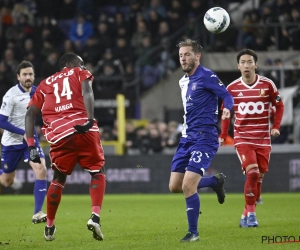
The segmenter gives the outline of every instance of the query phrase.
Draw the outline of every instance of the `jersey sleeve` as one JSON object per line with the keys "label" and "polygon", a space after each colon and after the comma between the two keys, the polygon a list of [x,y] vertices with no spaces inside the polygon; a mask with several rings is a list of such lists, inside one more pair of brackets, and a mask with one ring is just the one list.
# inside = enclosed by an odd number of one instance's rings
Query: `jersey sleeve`
{"label": "jersey sleeve", "polygon": [[32,104],[33,105],[37,107],[41,110],[43,106],[44,102],[44,95],[41,91],[40,88],[41,84],[40,84],[33,95],[29,103],[28,102],[28,106],[29,108]]}
{"label": "jersey sleeve", "polygon": [[85,80],[90,79],[92,82],[94,79],[93,75],[89,72],[91,71],[80,69],[82,68],[78,68],[79,70],[78,74],[79,76],[79,82],[81,83]]}
{"label": "jersey sleeve", "polygon": [[3,98],[3,100],[0,110],[0,114],[1,114],[8,117],[10,116],[13,109],[14,104],[13,103],[13,96],[10,96],[9,92],[8,94],[7,92]]}
{"label": "jersey sleeve", "polygon": [[273,128],[277,129],[279,130],[283,115],[284,110],[284,106],[283,102],[281,98],[278,90],[273,82],[271,82],[270,85],[270,97],[272,105],[276,110],[274,117],[274,121],[272,129]]}
{"label": "jersey sleeve", "polygon": [[222,109],[225,108],[226,108],[229,110],[231,110],[233,106],[233,99],[231,95],[226,88],[222,81],[215,75],[217,74],[213,74],[208,78],[206,79],[207,83],[208,81],[207,88],[214,93],[223,100],[223,105]]}

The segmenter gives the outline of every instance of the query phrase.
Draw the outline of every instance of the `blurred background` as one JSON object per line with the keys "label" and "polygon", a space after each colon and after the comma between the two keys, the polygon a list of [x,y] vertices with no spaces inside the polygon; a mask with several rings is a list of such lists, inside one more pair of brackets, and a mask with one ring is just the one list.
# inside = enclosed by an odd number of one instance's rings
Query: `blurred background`
{"label": "blurred background", "polygon": [[[62,54],[70,52],[79,54],[83,59],[87,68],[94,76],[95,114],[101,133],[101,138],[107,158],[108,183],[125,182],[151,182],[160,174],[152,170],[162,171],[160,166],[164,166],[164,171],[161,175],[168,178],[170,163],[180,137],[183,111],[178,81],[184,75],[179,64],[177,43],[185,38],[200,39],[204,48],[200,63],[216,72],[226,86],[241,75],[236,66],[236,55],[240,49],[247,48],[255,50],[258,55],[258,73],[271,78],[279,89],[285,104],[285,112],[279,137],[272,141],[276,162],[280,167],[278,175],[283,168],[287,175],[285,190],[300,190],[300,94],[299,90],[300,80],[300,1],[296,0],[162,0],[24,0],[0,0],[0,97],[17,82],[15,71],[16,66],[23,60],[30,60],[35,67],[36,85],[43,79],[58,71],[58,60]],[[204,14],[209,8],[217,6],[225,8],[231,17],[230,26],[225,32],[217,35],[208,32],[203,25]],[[225,164],[223,156],[229,158],[228,168],[232,166],[240,176],[239,164],[229,137],[227,147],[222,147],[214,165],[221,167]],[[47,155],[49,147],[40,131],[43,120],[39,119],[36,124],[44,150]],[[19,170],[19,179],[29,183],[31,170]],[[153,193],[156,188],[147,186],[143,188]],[[167,192],[167,185],[164,180],[161,189]],[[84,183],[84,177],[78,177],[78,183]],[[137,190],[134,185],[126,191]],[[123,99],[116,100],[116,95],[121,95]]]}

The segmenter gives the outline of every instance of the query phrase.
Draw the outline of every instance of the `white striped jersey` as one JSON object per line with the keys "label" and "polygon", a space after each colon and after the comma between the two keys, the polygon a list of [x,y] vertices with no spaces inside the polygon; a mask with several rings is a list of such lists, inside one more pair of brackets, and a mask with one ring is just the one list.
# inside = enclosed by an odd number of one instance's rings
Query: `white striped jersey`
{"label": "white striped jersey", "polygon": [[270,133],[270,124],[269,120],[270,114],[269,114],[271,106],[276,106],[276,102],[282,101],[280,99],[279,93],[273,81],[263,76],[257,75],[255,83],[251,85],[247,85],[242,79],[242,77],[238,78],[226,87],[233,97],[234,101],[234,110],[235,114],[234,129],[234,139],[235,145],[246,144],[251,144],[259,146],[271,146]]}

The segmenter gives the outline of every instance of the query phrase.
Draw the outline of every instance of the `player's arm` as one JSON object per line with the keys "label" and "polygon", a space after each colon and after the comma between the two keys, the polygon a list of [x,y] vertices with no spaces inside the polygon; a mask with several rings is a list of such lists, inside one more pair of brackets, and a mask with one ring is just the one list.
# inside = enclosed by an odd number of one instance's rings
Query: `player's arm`
{"label": "player's arm", "polygon": [[82,88],[82,92],[83,96],[84,104],[87,114],[88,118],[88,121],[82,125],[77,125],[73,127],[80,133],[84,133],[88,132],[91,127],[92,129],[94,122],[94,96],[92,86],[92,80],[90,79],[85,79],[81,84]]}
{"label": "player's arm", "polygon": [[34,135],[34,131],[35,117],[40,113],[40,109],[37,107],[33,105],[31,105],[27,110],[25,117],[25,124],[26,138],[29,149],[29,157],[32,162],[37,163],[41,163],[40,157],[38,152],[35,146]]}
{"label": "player's arm", "polygon": [[277,108],[276,109],[274,116],[274,122],[271,131],[271,135],[275,137],[278,137],[280,134],[280,125],[282,120],[284,109],[284,105],[280,96],[279,92],[277,90],[276,93],[271,97],[272,99],[272,105]]}
{"label": "player's arm", "polygon": [[18,134],[23,136],[25,133],[26,132],[22,129],[15,126],[8,121],[8,116],[7,116],[0,114],[0,128],[4,129],[12,133]]}

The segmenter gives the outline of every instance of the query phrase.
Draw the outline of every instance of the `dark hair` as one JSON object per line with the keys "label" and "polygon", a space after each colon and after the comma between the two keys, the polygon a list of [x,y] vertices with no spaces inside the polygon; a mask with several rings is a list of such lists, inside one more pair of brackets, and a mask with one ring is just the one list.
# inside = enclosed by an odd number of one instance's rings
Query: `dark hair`
{"label": "dark hair", "polygon": [[34,67],[32,63],[28,61],[24,61],[26,60],[22,61],[17,67],[16,70],[16,74],[19,75],[20,75],[21,68],[22,69],[31,67],[32,68],[33,68],[34,71]]}
{"label": "dark hair", "polygon": [[60,59],[59,60],[58,65],[61,71],[65,66],[66,68],[66,64],[69,63],[73,62],[73,59],[74,61],[77,57],[78,59],[78,55],[73,53],[67,53],[63,55],[62,55]]}
{"label": "dark hair", "polygon": [[255,63],[257,62],[258,58],[257,54],[252,50],[250,49],[244,49],[240,51],[237,56],[237,63],[239,63],[240,57],[244,55],[248,55],[253,56]]}
{"label": "dark hair", "polygon": [[201,45],[200,40],[196,40],[186,39],[183,41],[179,42],[176,46],[180,48],[183,47],[191,46],[192,47],[192,51],[195,53],[200,53],[203,47]]}

